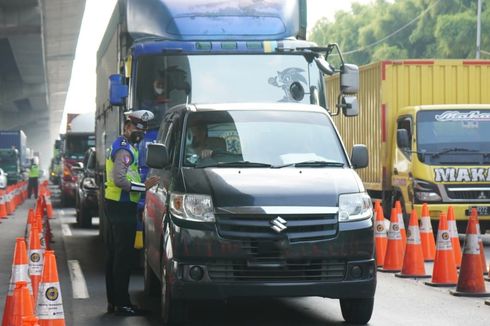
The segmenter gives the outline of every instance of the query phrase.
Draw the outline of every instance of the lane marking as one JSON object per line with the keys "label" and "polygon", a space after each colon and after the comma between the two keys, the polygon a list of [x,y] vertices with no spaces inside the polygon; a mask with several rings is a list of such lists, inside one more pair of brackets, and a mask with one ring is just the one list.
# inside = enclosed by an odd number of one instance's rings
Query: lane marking
{"label": "lane marking", "polygon": [[70,228],[69,225],[65,224],[63,224],[61,225],[62,229],[62,232],[63,236],[72,236],[72,233]]}
{"label": "lane marking", "polygon": [[88,290],[84,276],[80,265],[78,260],[67,260],[69,271],[72,287],[73,299],[85,299],[89,298]]}

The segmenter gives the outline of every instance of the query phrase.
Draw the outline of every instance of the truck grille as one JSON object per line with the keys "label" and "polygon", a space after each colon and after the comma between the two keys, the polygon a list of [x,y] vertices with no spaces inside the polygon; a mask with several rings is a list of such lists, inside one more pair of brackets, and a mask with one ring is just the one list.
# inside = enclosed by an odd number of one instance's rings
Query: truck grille
{"label": "truck grille", "polygon": [[450,199],[457,200],[469,200],[483,202],[490,202],[490,185],[484,184],[486,185],[480,185],[472,187],[467,185],[462,186],[456,185],[446,185],[445,188],[447,195]]}
{"label": "truck grille", "polygon": [[281,281],[339,281],[345,278],[346,264],[339,260],[317,260],[299,259],[289,260],[284,260],[266,261],[262,260],[252,261],[223,260],[207,265],[208,273],[211,280],[216,281],[264,281],[268,282]]}
{"label": "truck grille", "polygon": [[[337,233],[337,214],[308,214],[304,215],[288,214],[283,214],[279,215],[275,214],[255,215],[245,214],[243,215],[235,214],[229,215],[216,215],[218,231],[223,238],[230,239],[242,239],[273,240],[288,239],[291,243],[295,242],[323,240],[333,238]],[[285,225],[287,228],[279,233],[275,232],[272,228],[271,221],[279,217],[286,221]]]}

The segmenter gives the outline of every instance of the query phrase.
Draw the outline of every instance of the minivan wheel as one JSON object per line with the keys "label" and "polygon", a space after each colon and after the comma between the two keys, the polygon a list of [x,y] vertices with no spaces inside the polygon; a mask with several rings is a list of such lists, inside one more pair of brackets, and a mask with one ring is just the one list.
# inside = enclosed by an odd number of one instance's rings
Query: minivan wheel
{"label": "minivan wheel", "polygon": [[367,324],[371,317],[373,309],[374,303],[374,298],[362,298],[354,299],[350,298],[348,299],[339,299],[340,303],[342,315],[345,321],[352,324]]}
{"label": "minivan wheel", "polygon": [[162,320],[165,325],[170,324],[179,324],[185,321],[186,306],[186,302],[182,300],[177,300],[173,298],[171,293],[170,288],[167,283],[168,279],[167,278],[165,267],[162,267],[161,286],[161,316]]}
{"label": "minivan wheel", "polygon": [[158,280],[156,276],[152,270],[149,264],[148,254],[148,250],[145,246],[144,253],[144,291],[146,295],[154,297],[158,296],[160,288],[159,289],[159,284]]}
{"label": "minivan wheel", "polygon": [[92,226],[92,218],[90,212],[82,205],[80,205],[79,212],[79,223],[82,228],[88,228]]}

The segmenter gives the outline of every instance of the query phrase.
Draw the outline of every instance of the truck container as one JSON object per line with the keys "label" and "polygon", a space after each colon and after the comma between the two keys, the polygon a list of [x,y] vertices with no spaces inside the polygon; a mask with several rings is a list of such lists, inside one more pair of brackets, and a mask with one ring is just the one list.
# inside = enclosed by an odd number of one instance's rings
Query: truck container
{"label": "truck container", "polygon": [[63,139],[61,153],[61,177],[60,181],[61,195],[61,199],[62,205],[75,204],[75,195],[77,180],[77,175],[81,170],[81,163],[87,150],[95,145],[95,135],[94,131],[95,121],[95,112],[80,114],[68,114],[67,121],[66,132],[62,138]]}
{"label": "truck container", "polygon": [[[401,60],[397,61],[383,61],[360,67],[359,116],[351,119],[333,118],[348,148],[359,141],[366,142],[370,153],[370,163],[368,168],[360,171],[360,176],[371,195],[382,200],[386,217],[395,200],[400,200],[406,217],[415,208],[420,215],[423,203],[428,203],[431,219],[437,221],[441,212],[447,212],[448,206],[453,206],[460,230],[463,231],[467,219],[466,210],[472,206],[478,206],[483,231],[490,220],[490,140],[487,135],[490,127],[490,60]],[[327,94],[331,102],[338,94],[338,77],[330,77],[328,81]],[[408,147],[401,148],[396,136],[404,129],[408,137]],[[487,103],[478,107],[472,104]]]}
{"label": "truck container", "polygon": [[11,184],[18,182],[22,179],[22,173],[30,166],[30,162],[27,162],[26,137],[25,133],[21,130],[13,130],[11,131],[0,131],[0,166],[8,175],[8,183]]}

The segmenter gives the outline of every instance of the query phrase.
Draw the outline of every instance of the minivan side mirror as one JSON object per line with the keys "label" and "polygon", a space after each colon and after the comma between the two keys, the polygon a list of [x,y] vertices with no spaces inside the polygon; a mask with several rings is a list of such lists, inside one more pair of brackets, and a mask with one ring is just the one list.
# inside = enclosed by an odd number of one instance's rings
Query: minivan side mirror
{"label": "minivan side mirror", "polygon": [[168,151],[165,145],[157,143],[148,143],[147,146],[146,164],[152,168],[161,169],[168,165],[170,161],[169,158]]}
{"label": "minivan side mirror", "polygon": [[124,100],[128,95],[128,86],[124,84],[124,76],[120,74],[114,74],[109,77],[109,101],[111,105],[119,106],[124,104]]}
{"label": "minivan side mirror", "polygon": [[367,167],[369,162],[368,151],[366,145],[360,144],[355,144],[352,149],[351,160],[354,169],[358,169]]}
{"label": "minivan side mirror", "polygon": [[404,150],[406,150],[410,147],[409,144],[409,140],[408,131],[405,129],[398,129],[397,132],[397,145],[400,149]]}

